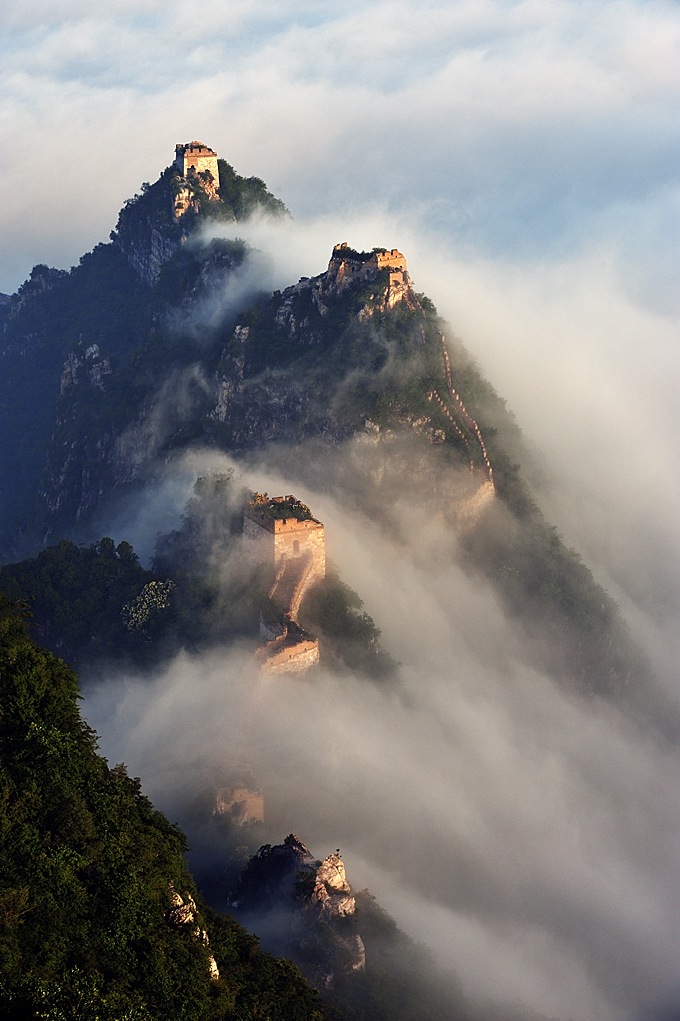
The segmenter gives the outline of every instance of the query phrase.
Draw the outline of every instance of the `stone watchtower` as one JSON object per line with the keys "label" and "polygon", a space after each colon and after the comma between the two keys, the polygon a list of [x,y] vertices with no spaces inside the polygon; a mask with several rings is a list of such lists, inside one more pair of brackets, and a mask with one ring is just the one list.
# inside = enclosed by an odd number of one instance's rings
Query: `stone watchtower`
{"label": "stone watchtower", "polygon": [[176,148],[175,165],[183,177],[201,173],[208,170],[212,176],[215,187],[219,187],[219,173],[216,153],[201,142],[195,140],[188,143],[177,143]]}
{"label": "stone watchtower", "polygon": [[257,493],[253,499],[247,503],[244,514],[243,537],[244,554],[251,563],[265,563],[275,567],[280,582],[287,566],[301,576],[305,574],[305,588],[314,582],[325,577],[325,537],[323,524],[311,516],[309,509],[292,495],[270,498]]}
{"label": "stone watchtower", "polygon": [[292,495],[270,498],[262,494],[256,494],[245,506],[243,529],[243,550],[245,558],[253,564],[266,564],[274,569],[275,578],[268,595],[278,607],[279,617],[268,622],[260,617],[260,634],[265,643],[261,648],[262,670],[267,673],[288,673],[305,671],[319,662],[319,640],[298,624],[298,613],[303,597],[311,585],[325,577],[325,544],[323,524],[311,516],[309,509]]}

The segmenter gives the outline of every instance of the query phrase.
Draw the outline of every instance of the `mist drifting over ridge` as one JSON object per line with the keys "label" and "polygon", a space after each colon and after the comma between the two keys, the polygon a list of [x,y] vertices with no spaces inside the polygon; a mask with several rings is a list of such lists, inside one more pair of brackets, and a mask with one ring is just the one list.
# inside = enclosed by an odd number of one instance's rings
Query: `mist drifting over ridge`
{"label": "mist drifting over ridge", "polygon": [[[656,731],[611,702],[577,697],[554,675],[540,673],[528,663],[524,634],[505,614],[493,589],[457,564],[455,538],[442,523],[424,514],[412,541],[395,538],[361,512],[358,498],[344,503],[295,481],[292,488],[306,499],[326,525],[329,554],[381,627],[386,648],[401,661],[401,684],[381,687],[359,676],[322,673],[315,681],[259,678],[244,653],[217,649],[202,657],[181,656],[153,680],[119,676],[88,690],[84,711],[101,734],[104,753],[144,778],[145,791],[172,817],[227,760],[247,760],[265,790],[269,832],[296,830],[320,853],[340,844],[355,886],[368,885],[405,928],[460,974],[465,992],[476,1005],[491,999],[558,1018],[639,1017],[651,1004],[675,997],[674,941],[677,931],[675,870],[678,755]],[[245,472],[249,486],[291,488],[271,461]],[[394,507],[394,515],[419,519],[415,494],[405,485],[403,507]],[[221,462],[211,453],[203,463],[214,470]]]}
{"label": "mist drifting over ridge", "polygon": [[[247,237],[275,261],[254,283],[280,287],[322,270],[334,241],[401,247],[417,286],[431,296],[515,413],[543,468],[540,505],[616,599],[676,706],[678,582],[677,299],[671,267],[677,263],[677,7],[670,3],[594,4],[588,17],[576,3],[427,4],[427,16],[403,3],[345,4],[342,11],[267,3],[203,7],[211,38],[182,3],[110,4],[101,12],[76,2],[49,9],[39,1],[7,13],[3,67],[5,124],[43,159],[4,168],[15,201],[2,205],[7,258],[0,290],[12,290],[38,258],[64,266],[108,233],[122,200],[167,159],[175,137],[205,137],[243,173],[260,173],[297,215],[295,229],[252,224]],[[186,775],[199,776],[243,743],[284,833],[295,827],[319,855],[340,843],[354,885],[366,883],[411,934],[430,944],[457,969],[473,1001],[492,996],[565,1019],[648,1018],[657,1006],[678,1005],[678,752],[611,704],[581,701],[525,662],[523,639],[488,585],[432,551],[451,540],[429,523],[411,545],[397,544],[292,473],[277,481],[275,463],[251,466],[252,487],[299,494],[327,525],[330,552],[381,628],[386,647],[402,664],[403,688],[392,693],[353,677],[322,676],[315,687],[258,681],[238,651],[179,657],[157,680],[111,677],[106,688],[88,690],[85,711],[111,761],[124,760],[159,806],[175,817]],[[93,135],[104,158],[94,174],[70,174],[62,181],[58,216],[42,180],[43,166],[71,166],[73,149],[89,150]],[[223,462],[198,452],[183,485],[188,495],[194,475]],[[185,502],[169,480],[159,502],[162,515]],[[132,510],[150,552],[156,527],[141,508]],[[119,536],[137,543],[140,532],[126,526]]]}
{"label": "mist drifting over ridge", "polygon": [[[414,517],[416,528],[387,533],[362,512],[361,482],[351,494],[313,484],[329,467],[315,466],[313,448],[252,457],[244,475],[252,488],[297,493],[327,525],[330,554],[382,629],[385,646],[402,664],[403,687],[393,691],[375,688],[359,677],[324,676],[315,683],[273,685],[256,678],[244,657],[221,651],[199,659],[182,655],[152,686],[125,677],[87,695],[86,713],[105,738],[103,752],[144,778],[145,790],[171,815],[181,809],[185,777],[209,777],[225,757],[243,756],[265,788],[272,832],[296,829],[320,854],[339,843],[348,863],[356,861],[352,882],[369,886],[409,932],[426,942],[461,975],[464,990],[474,1004],[495,1001],[566,1019],[637,1017],[676,999],[674,953],[678,911],[675,862],[677,754],[658,733],[614,704],[572,696],[554,675],[543,674],[528,661],[522,629],[507,618],[492,588],[457,564],[455,536],[422,509],[421,494],[404,484],[403,505],[390,508],[392,519]],[[542,356],[558,371],[523,376],[522,385],[583,431],[596,449],[592,468],[577,475],[581,502],[592,488],[595,508],[609,485],[622,486],[621,477],[600,452],[641,396],[624,366],[602,380],[608,407],[621,418],[597,416],[601,395],[594,380],[599,357],[577,331],[576,372],[562,348]],[[675,676],[666,669],[667,647],[649,640],[665,626],[650,584],[641,588],[636,544],[624,547],[625,522],[609,516],[608,543],[599,546],[597,528],[607,526],[605,518],[569,515],[576,494],[561,472],[557,443],[546,457],[544,434],[530,434],[542,467],[542,491],[581,540],[600,550],[594,566],[604,581],[614,580],[627,616],[661,673],[676,706]],[[265,250],[295,237],[296,227],[274,228],[264,223],[252,226],[250,239]],[[192,473],[229,467],[217,454],[190,454]],[[450,263],[430,263],[442,291],[459,279]],[[624,448],[622,465],[643,452]],[[654,473],[655,465],[645,461],[639,474]],[[580,380],[593,380],[591,389],[575,390]],[[161,766],[166,748],[173,748],[172,761]],[[565,377],[571,381],[561,408]]]}

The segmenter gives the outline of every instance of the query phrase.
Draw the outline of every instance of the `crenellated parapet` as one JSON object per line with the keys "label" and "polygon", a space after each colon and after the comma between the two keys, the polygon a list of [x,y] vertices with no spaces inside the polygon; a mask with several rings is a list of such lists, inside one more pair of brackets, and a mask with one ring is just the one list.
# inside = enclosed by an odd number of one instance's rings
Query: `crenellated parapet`
{"label": "crenellated parapet", "polygon": [[175,148],[175,165],[182,176],[186,178],[194,174],[200,174],[208,171],[211,175],[216,186],[219,185],[218,157],[216,152],[201,142],[195,140],[187,143],[178,143]]}
{"label": "crenellated parapet", "polygon": [[380,282],[384,293],[378,299],[378,306],[384,310],[403,302],[409,307],[414,308],[419,306],[412,288],[405,257],[398,249],[375,249],[370,252],[360,252],[349,247],[347,243],[343,242],[334,246],[325,279],[325,283],[339,293],[358,282],[379,280],[381,274],[385,274],[385,279]]}
{"label": "crenellated parapet", "polygon": [[200,202],[195,192],[195,185],[199,182],[203,192],[209,200],[216,202],[220,200],[218,157],[214,151],[199,141],[194,141],[187,143],[177,143],[174,164],[184,182],[179,182],[173,194],[173,221],[178,224],[190,211],[197,215],[200,209]]}
{"label": "crenellated parapet", "polygon": [[407,264],[404,255],[396,249],[377,249],[370,252],[359,252],[349,247],[347,243],[343,242],[334,246],[327,272],[328,278],[335,278],[336,285],[340,290],[356,281],[374,279],[380,270],[390,269],[390,278],[404,282],[404,274],[408,279]]}
{"label": "crenellated parapet", "polygon": [[325,578],[325,536],[323,523],[312,517],[308,509],[291,495],[271,498],[256,495],[246,506],[244,512],[243,537],[243,549],[245,557],[252,563],[267,563],[278,569],[285,563],[293,561],[311,561],[314,569],[308,583]]}
{"label": "crenellated parapet", "polygon": [[297,619],[302,599],[311,586],[325,577],[325,536],[323,524],[312,516],[308,508],[292,495],[270,498],[264,494],[255,494],[244,509],[243,535],[243,555],[251,564],[266,564],[274,569],[275,577],[268,595],[280,609],[284,621],[260,621],[260,630],[265,644],[261,647],[262,670],[268,673],[302,672],[319,662],[319,644],[317,638],[299,626]]}

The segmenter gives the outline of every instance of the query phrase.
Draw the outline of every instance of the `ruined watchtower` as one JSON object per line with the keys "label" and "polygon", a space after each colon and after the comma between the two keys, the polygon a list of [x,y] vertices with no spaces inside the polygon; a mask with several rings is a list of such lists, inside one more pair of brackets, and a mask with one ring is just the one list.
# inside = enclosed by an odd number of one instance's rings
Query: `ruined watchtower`
{"label": "ruined watchtower", "polygon": [[279,616],[271,621],[260,620],[261,636],[265,644],[261,648],[262,670],[268,673],[302,672],[319,662],[319,643],[316,637],[303,629],[298,622],[299,609],[304,595],[311,585],[325,577],[325,544],[323,523],[312,517],[309,509],[292,495],[270,498],[263,494],[255,494],[244,509],[243,550],[245,558],[254,564],[267,564],[275,570],[275,578],[268,595],[278,607]]}
{"label": "ruined watchtower", "polygon": [[325,577],[325,541],[323,524],[313,517],[309,509],[292,495],[271,498],[256,493],[252,500],[247,503],[244,514],[243,538],[244,554],[251,563],[265,563],[275,567],[279,583],[289,564],[295,569],[295,573],[305,577],[305,588],[315,581]]}
{"label": "ruined watchtower", "polygon": [[347,242],[334,245],[332,254],[325,277],[340,294],[358,281],[375,281],[382,272],[385,278],[382,284],[383,296],[380,303],[383,311],[405,301],[406,306],[413,309],[419,307],[416,296],[413,291],[404,255],[398,249],[375,249],[370,252],[359,252],[349,247]]}
{"label": "ruined watchtower", "polygon": [[175,165],[183,177],[187,177],[193,174],[199,174],[206,171],[211,173],[215,187],[219,187],[219,174],[216,151],[195,140],[187,143],[177,143],[176,148]]}

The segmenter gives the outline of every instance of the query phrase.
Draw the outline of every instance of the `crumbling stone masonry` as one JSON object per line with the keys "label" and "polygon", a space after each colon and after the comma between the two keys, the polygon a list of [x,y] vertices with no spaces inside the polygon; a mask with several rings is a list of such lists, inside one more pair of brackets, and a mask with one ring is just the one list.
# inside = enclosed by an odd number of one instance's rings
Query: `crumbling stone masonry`
{"label": "crumbling stone masonry", "polygon": [[187,177],[194,173],[198,174],[208,170],[211,174],[215,185],[219,187],[219,175],[216,152],[197,140],[186,143],[177,143],[176,148],[175,164],[183,177]]}
{"label": "crumbling stone masonry", "polygon": [[319,662],[319,644],[317,638],[301,628],[297,621],[300,606],[305,593],[311,585],[325,577],[325,537],[323,524],[311,516],[308,509],[291,495],[271,498],[257,494],[244,510],[243,549],[245,559],[254,564],[267,564],[275,569],[275,579],[269,594],[281,611],[282,621],[275,624],[261,621],[261,634],[264,640],[260,653],[263,671],[267,673],[283,673],[302,672]]}

